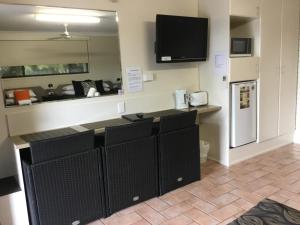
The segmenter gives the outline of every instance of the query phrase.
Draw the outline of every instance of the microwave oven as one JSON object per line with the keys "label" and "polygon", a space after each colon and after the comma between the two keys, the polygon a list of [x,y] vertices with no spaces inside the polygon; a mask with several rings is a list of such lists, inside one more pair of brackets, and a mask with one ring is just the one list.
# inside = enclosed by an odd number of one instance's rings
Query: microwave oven
{"label": "microwave oven", "polygon": [[252,56],[252,38],[240,38],[232,37],[231,40],[231,52],[230,56],[233,57],[248,57]]}

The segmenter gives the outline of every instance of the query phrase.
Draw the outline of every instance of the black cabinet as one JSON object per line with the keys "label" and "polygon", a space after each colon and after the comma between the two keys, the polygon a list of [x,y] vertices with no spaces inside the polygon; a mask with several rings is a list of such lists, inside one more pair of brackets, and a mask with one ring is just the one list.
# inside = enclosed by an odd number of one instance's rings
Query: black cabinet
{"label": "black cabinet", "polygon": [[[80,134],[72,135],[59,138],[44,140],[37,143],[32,143],[31,154],[29,160],[23,159],[23,168],[27,198],[31,223],[33,225],[70,225],[77,222],[84,224],[95,220],[104,216],[105,212],[104,196],[102,172],[102,166],[99,166],[99,162],[98,158],[99,150],[94,148],[94,132],[88,132]],[[91,143],[86,142],[91,139]],[[62,154],[67,152],[67,155]]]}
{"label": "black cabinet", "polygon": [[161,195],[178,188],[198,180],[200,180],[200,162],[199,139],[199,129],[198,125],[195,125],[196,111],[193,111],[175,115],[161,117],[161,118],[158,130],[158,144],[159,166],[159,181],[160,193]]}
{"label": "black cabinet", "polygon": [[[132,123],[125,120],[117,121],[110,121],[111,126],[106,123],[105,134],[95,136],[94,130],[83,132],[71,132],[67,129],[50,132],[44,132],[39,135],[27,135],[26,138],[31,138],[29,150],[21,152],[24,180],[29,214],[31,225],[60,225],[83,224],[105,217],[125,208],[168,192],[200,179],[199,134],[199,127],[195,123],[196,112],[179,112],[172,111],[171,115],[162,116],[159,123],[153,123],[153,118],[145,118],[141,121]],[[93,125],[90,129],[94,129]]]}
{"label": "black cabinet", "polygon": [[143,121],[125,125],[110,127],[106,129],[104,141],[102,144],[102,158],[104,166],[106,200],[107,208],[107,214],[109,215],[120,210],[151,198],[158,196],[158,169],[157,160],[156,137],[152,135],[152,119],[148,119]]}
{"label": "black cabinet", "polygon": [[183,129],[170,132],[164,134],[160,134],[158,139],[159,153],[160,189],[160,193],[163,194],[193,182],[200,180],[200,166],[199,143],[199,129],[197,125],[195,125],[192,127]]}

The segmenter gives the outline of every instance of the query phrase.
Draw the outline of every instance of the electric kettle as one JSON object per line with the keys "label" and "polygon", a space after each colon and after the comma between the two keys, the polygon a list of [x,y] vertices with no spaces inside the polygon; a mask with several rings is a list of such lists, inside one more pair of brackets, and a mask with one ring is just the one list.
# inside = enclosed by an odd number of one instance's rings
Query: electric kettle
{"label": "electric kettle", "polygon": [[187,90],[176,90],[175,93],[175,108],[178,109],[183,109],[188,108],[188,97],[189,99],[187,92]]}

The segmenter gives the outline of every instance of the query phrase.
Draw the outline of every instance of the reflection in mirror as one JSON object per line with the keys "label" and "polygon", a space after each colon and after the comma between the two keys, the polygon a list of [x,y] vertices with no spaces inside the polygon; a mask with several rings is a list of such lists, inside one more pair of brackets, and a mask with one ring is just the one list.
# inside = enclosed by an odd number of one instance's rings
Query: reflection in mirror
{"label": "reflection in mirror", "polygon": [[118,18],[116,12],[108,11],[87,10],[37,6],[0,4],[0,50],[2,54],[0,61],[0,75],[5,98],[5,106],[24,105],[56,100],[61,100],[117,94],[122,87],[120,54],[118,30]]}

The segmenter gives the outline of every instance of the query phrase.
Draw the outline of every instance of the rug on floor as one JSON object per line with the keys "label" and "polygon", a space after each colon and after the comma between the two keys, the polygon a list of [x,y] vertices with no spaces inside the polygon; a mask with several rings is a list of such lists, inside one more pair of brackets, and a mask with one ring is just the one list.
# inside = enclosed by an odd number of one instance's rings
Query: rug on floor
{"label": "rug on floor", "polygon": [[300,211],[297,210],[277,202],[269,199],[265,199],[237,219],[227,225],[300,225]]}

